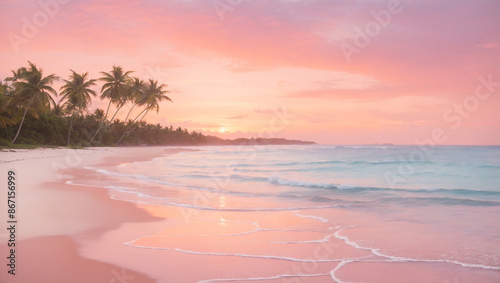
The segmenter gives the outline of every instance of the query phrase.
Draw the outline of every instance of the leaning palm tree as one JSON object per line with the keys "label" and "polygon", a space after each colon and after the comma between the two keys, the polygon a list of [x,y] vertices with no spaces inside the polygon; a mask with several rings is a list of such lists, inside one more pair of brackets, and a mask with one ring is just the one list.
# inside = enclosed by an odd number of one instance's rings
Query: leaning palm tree
{"label": "leaning palm tree", "polygon": [[[172,101],[166,94],[170,92],[164,89],[168,86],[164,84],[158,85],[158,81],[153,81],[155,80],[150,79],[145,88],[144,93],[141,100],[139,101],[139,105],[145,105],[144,110],[139,113],[134,119],[129,127],[124,133],[118,141],[117,144],[119,144],[125,136],[128,136],[142,120],[143,120],[150,110],[156,110],[157,114],[159,111],[159,103],[165,100]],[[134,123],[142,114],[142,116],[138,123],[134,124]]]}
{"label": "leaning palm tree", "polygon": [[140,79],[136,77],[134,77],[129,81],[128,100],[128,101],[132,102],[132,105],[128,112],[124,121],[126,123],[130,114],[135,107],[141,104],[141,103],[146,85],[143,80]]}
{"label": "leaning palm tree", "polygon": [[91,104],[92,96],[95,97],[96,95],[95,91],[89,88],[96,85],[96,79],[87,79],[88,73],[79,74],[72,70],[70,70],[72,73],[69,80],[64,80],[65,84],[61,88],[61,95],[63,95],[62,99],[68,99],[64,104],[65,108],[71,115],[70,119],[68,135],[67,139],[68,147],[70,144],[70,137],[74,119],[77,116],[82,115],[83,112],[87,111],[88,106]]}
{"label": "leaning palm tree", "polygon": [[[127,83],[129,79],[129,74],[133,72],[131,71],[124,72],[122,67],[114,65],[112,69],[109,73],[103,72],[100,73],[104,76],[99,79],[104,82],[101,91],[101,100],[105,99],[109,99],[109,101],[105,115],[105,120],[107,119],[109,111],[111,104],[116,104],[117,108],[111,120],[112,121],[116,114],[126,102],[125,98],[127,90]],[[90,141],[90,143],[93,141],[104,125],[106,123],[101,123],[100,126]]]}
{"label": "leaning palm tree", "polygon": [[24,113],[18,129],[12,143],[15,143],[24,122],[27,112],[31,111],[34,116],[38,117],[37,111],[48,111],[51,105],[56,105],[50,94],[57,96],[56,91],[51,86],[54,80],[59,78],[53,74],[43,77],[43,69],[38,69],[34,63],[28,61],[29,64],[29,68],[20,68],[17,73],[13,71],[16,77],[12,79],[13,83],[13,92],[12,97],[9,101],[9,106],[18,107],[24,107]]}

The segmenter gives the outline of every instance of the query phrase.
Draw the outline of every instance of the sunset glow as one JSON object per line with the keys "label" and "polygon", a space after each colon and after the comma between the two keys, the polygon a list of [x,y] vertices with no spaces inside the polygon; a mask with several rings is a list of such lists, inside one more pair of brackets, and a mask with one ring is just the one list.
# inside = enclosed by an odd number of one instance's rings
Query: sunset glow
{"label": "sunset glow", "polygon": [[[432,140],[435,129],[441,129],[445,137],[434,143],[449,144],[500,144],[500,31],[500,2],[495,0],[473,1],[388,1],[336,1],[324,0],[174,1],[38,0],[23,1],[5,0],[0,3],[0,19],[3,37],[0,43],[0,80],[11,75],[11,71],[32,60],[48,74],[54,73],[67,80],[71,69],[79,72],[89,72],[90,78],[100,78],[100,71],[109,71],[114,63],[144,79],[153,78],[167,85],[174,103],[163,102],[159,112],[147,116],[148,122],[181,127],[227,138],[248,137],[279,137],[314,141],[325,144],[356,144],[379,143],[412,144]],[[107,101],[94,99],[90,110],[106,107]],[[129,110],[128,105],[116,117],[123,120]],[[62,84],[60,80],[54,87],[58,90]],[[94,89],[100,92],[100,84]]]}

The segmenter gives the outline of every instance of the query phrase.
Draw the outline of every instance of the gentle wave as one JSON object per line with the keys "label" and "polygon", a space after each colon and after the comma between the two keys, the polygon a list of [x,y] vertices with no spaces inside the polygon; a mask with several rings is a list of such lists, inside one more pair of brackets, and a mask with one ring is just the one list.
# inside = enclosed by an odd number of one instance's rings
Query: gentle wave
{"label": "gentle wave", "polygon": [[[231,187],[210,186],[210,184],[217,185],[217,182],[207,182],[207,186],[198,186],[182,183],[170,182],[150,176],[134,174],[128,174],[115,172],[104,169],[91,167],[85,167],[99,173],[141,180],[147,182],[151,182],[163,185],[229,195],[241,197],[283,197],[288,198],[293,197],[299,199],[306,199],[315,203],[328,203],[337,205],[356,206],[381,203],[397,203],[405,205],[418,206],[431,204],[448,206],[453,205],[478,206],[500,206],[500,192],[496,191],[461,189],[433,188],[411,189],[401,188],[368,187],[355,184],[338,184],[309,181],[286,179],[274,174],[266,178],[258,176],[241,174],[233,174],[225,176],[211,176],[205,173],[183,175],[188,179],[195,177],[198,178],[203,178],[227,182],[234,180],[242,182],[269,183],[275,185],[328,190],[347,193],[350,194],[371,193],[372,201],[363,201],[358,199],[357,201],[332,198],[327,195],[318,196],[314,191],[306,191],[305,194],[293,195],[293,193],[261,192],[237,191],[231,190]],[[378,196],[377,193],[385,193],[391,193],[391,196]],[[408,193],[419,194],[423,197],[408,196]],[[182,204],[174,203],[170,205],[182,206]],[[204,209],[206,208],[194,207],[198,209]]]}
{"label": "gentle wave", "polygon": [[461,205],[468,206],[500,206],[500,202],[496,201],[476,200],[459,198],[443,197],[391,197],[389,198],[383,198],[375,200],[378,203],[399,203],[403,204],[407,206],[419,206],[429,204],[435,204],[447,206]]}
{"label": "gentle wave", "polygon": [[[329,273],[315,274],[337,282],[352,281],[339,275],[344,267],[362,262],[436,264],[448,264],[460,267],[498,271],[498,253],[493,248],[499,244],[495,229],[499,222],[494,218],[500,206],[500,193],[495,155],[477,156],[477,150],[459,153],[442,150],[420,162],[412,162],[413,168],[399,166],[410,164],[399,157],[409,158],[412,148],[393,147],[398,151],[375,150],[341,147],[333,152],[331,146],[325,150],[316,148],[262,150],[258,159],[243,159],[241,150],[228,148],[215,152],[207,152],[202,156],[171,159],[165,156],[161,163],[128,165],[117,168],[90,168],[101,174],[113,175],[121,181],[115,184],[100,182],[101,187],[108,189],[114,199],[158,206],[168,206],[190,221],[191,213],[203,215],[191,220],[220,222],[218,216],[223,222],[224,229],[201,229],[197,232],[178,230],[184,236],[193,233],[204,237],[223,236],[228,238],[207,239],[207,245],[200,249],[186,238],[182,245],[155,235],[151,241],[129,241],[125,244],[132,247],[161,250],[165,249],[194,255],[238,257],[290,261],[294,264],[310,263],[303,253],[287,252],[297,249],[307,249],[321,243],[334,243],[346,246],[349,251],[356,249],[356,256],[349,253],[338,258],[324,258],[325,262],[332,262]],[[247,278],[202,278],[204,283],[232,281],[300,280],[285,270],[274,274],[256,274]],[[452,248],[444,247],[417,253],[405,247],[424,245],[435,235],[440,240],[449,237]],[[278,233],[247,234],[268,230],[302,231],[306,228],[324,233],[313,238],[300,236],[287,238]],[[239,244],[226,249],[219,248],[227,242],[237,243],[240,236],[243,248],[247,244],[265,243],[272,247],[280,247],[279,252],[272,249],[240,249]],[[393,187],[384,182],[384,172],[389,170],[404,177],[404,181]],[[227,222],[253,220],[256,226],[232,230]],[[460,232],[471,243],[466,255],[462,253]],[[401,224],[406,230],[400,236],[387,226]],[[196,200],[197,196],[215,197],[205,202]],[[359,227],[352,237],[346,230],[351,227]],[[457,215],[465,215],[456,226],[456,219],[448,219]],[[390,232],[391,241],[378,241]],[[416,236],[407,242],[409,233]],[[286,221],[278,221],[282,215]],[[425,237],[417,237],[421,231]],[[482,249],[486,246],[493,251]],[[405,175],[399,172],[411,172]]]}
{"label": "gentle wave", "polygon": [[274,183],[275,184],[293,186],[311,188],[318,188],[335,189],[338,187],[335,185],[326,183],[322,183],[303,181],[299,181],[287,179],[282,178],[276,175],[272,175],[268,179],[270,183]]}
{"label": "gentle wave", "polygon": [[[256,164],[252,163],[237,162],[231,165],[235,168],[242,167],[281,167],[300,166],[323,165],[346,165],[350,166],[359,165],[386,165],[403,164],[407,164],[407,161],[391,160],[356,160],[352,161],[342,160],[324,160],[320,161],[300,162],[291,162],[261,163]],[[174,164],[172,165],[178,167],[193,168],[211,168],[219,166],[224,167],[226,166],[226,163],[216,164],[213,163],[209,165],[199,165]],[[430,164],[444,166],[453,166],[453,163],[446,162],[424,161],[413,161],[410,163],[414,165],[419,164],[423,164],[421,165]]]}
{"label": "gentle wave", "polygon": [[[375,194],[376,201],[388,202],[389,201],[405,202],[417,204],[419,203],[423,204],[431,202],[436,204],[451,205],[488,206],[495,206],[500,205],[499,201],[492,200],[491,196],[500,200],[500,192],[494,191],[479,190],[459,189],[429,188],[416,189],[394,188],[372,187],[366,187],[354,184],[336,184],[317,182],[292,180],[283,178],[277,175],[273,175],[269,177],[268,182],[273,184],[280,185],[298,187],[340,190],[353,193],[368,192],[389,192],[399,194],[390,198],[376,198]],[[439,195],[432,197],[410,197],[407,193],[413,193],[425,195]],[[461,196],[461,198],[444,197],[447,195]],[[473,199],[473,197],[489,198],[487,200],[481,199]]]}
{"label": "gentle wave", "polygon": [[[500,192],[496,191],[461,189],[431,188],[414,189],[396,188],[372,187],[367,187],[354,184],[337,184],[308,181],[302,181],[283,178],[274,174],[268,177],[251,176],[242,174],[233,174],[226,176],[211,176],[207,174],[193,174],[203,178],[224,181],[228,181],[231,179],[236,179],[241,182],[266,182],[277,185],[307,188],[327,189],[355,193],[369,192],[416,193],[426,195],[438,195],[433,197],[426,197],[414,198],[404,195],[400,195],[389,198],[377,198],[373,201],[406,203],[414,205],[433,203],[433,204],[452,205],[483,206],[498,206],[499,202],[494,199],[500,200]],[[157,183],[162,185],[182,187],[200,191],[205,191],[243,197],[273,197],[278,195],[272,192],[267,193],[257,192],[241,192],[228,189],[216,188],[208,186],[197,186],[181,183],[170,182],[162,180],[156,179],[151,176],[132,174],[118,173],[103,169],[91,167],[85,167],[86,169],[93,170],[99,173],[136,179],[144,181]],[[315,202],[318,202],[317,195],[308,195],[297,197],[308,197]],[[461,197],[457,198],[444,197],[450,195]],[[327,197],[323,197],[324,202],[331,200]],[[330,201],[337,203],[338,199]],[[487,198],[486,200],[476,198]]]}
{"label": "gentle wave", "polygon": [[[170,182],[156,179],[152,177],[144,175],[128,174],[113,172],[108,170],[91,167],[85,167],[86,169],[93,170],[99,173],[109,175],[113,175],[135,179],[147,182],[150,182],[168,186],[172,186],[180,188],[188,188],[194,190],[201,191],[205,191],[215,193],[219,193],[231,195],[235,196],[250,197],[266,197],[275,196],[275,194],[269,193],[258,193],[242,192],[227,190],[220,188],[215,188],[207,186],[197,186],[180,183]],[[230,176],[225,177],[213,177],[214,184],[217,185],[217,182],[226,182]]]}

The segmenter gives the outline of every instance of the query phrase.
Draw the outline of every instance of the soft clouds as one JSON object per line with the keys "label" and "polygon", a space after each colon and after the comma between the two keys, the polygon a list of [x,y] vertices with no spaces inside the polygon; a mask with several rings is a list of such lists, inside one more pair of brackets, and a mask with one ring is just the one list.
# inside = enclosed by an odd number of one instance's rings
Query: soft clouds
{"label": "soft clouds", "polygon": [[[197,128],[217,128],[221,123],[234,122],[244,132],[263,123],[257,112],[288,105],[303,114],[283,133],[295,137],[315,133],[325,142],[332,128],[350,133],[351,141],[374,138],[374,131],[356,132],[356,122],[372,121],[377,135],[405,136],[405,130],[381,130],[384,123],[412,125],[420,130],[411,133],[424,133],[423,128],[442,124],[441,109],[431,97],[441,98],[448,104],[458,103],[476,88],[478,76],[492,74],[497,79],[500,73],[500,2],[496,0],[469,1],[465,0],[400,0],[401,13],[392,14],[389,23],[348,61],[340,48],[343,43],[355,44],[356,28],[364,30],[368,24],[375,21],[374,14],[386,9],[390,0],[349,1],[345,0],[261,0],[243,1],[225,14],[221,21],[211,1],[100,0],[70,1],[59,9],[34,35],[18,46],[19,52],[15,53],[7,35],[12,32],[22,37],[25,20],[31,21],[34,15],[42,10],[38,0],[28,1],[1,1],[0,11],[3,39],[0,43],[1,79],[11,70],[26,64],[26,60],[33,60],[49,72],[64,75],[69,68],[89,72],[94,76],[116,64],[136,71],[136,75],[158,78],[174,89],[174,106],[168,106],[168,112],[159,114],[178,121],[204,120],[179,124]],[[412,116],[372,111],[364,114],[356,109],[367,103],[378,103],[380,109],[398,97],[410,102],[399,107],[409,107],[411,101],[424,104],[424,108],[408,111]],[[471,119],[471,128],[482,129],[496,120],[493,112],[484,103],[481,118]],[[347,113],[357,113],[356,118],[338,109],[333,119],[328,107],[332,103],[354,109],[345,109]],[[499,143],[498,136],[484,136],[484,143]],[[439,114],[429,120],[429,109]],[[499,98],[491,97],[488,104],[498,103]],[[310,107],[317,107],[315,119]],[[312,130],[307,122],[316,121]],[[40,0],[44,3],[57,0]],[[460,143],[459,134],[456,143]]]}

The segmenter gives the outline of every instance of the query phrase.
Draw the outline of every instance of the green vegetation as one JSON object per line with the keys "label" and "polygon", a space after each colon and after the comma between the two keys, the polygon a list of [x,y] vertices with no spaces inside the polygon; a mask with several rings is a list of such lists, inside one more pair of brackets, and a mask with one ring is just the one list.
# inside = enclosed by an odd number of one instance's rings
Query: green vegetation
{"label": "green vegetation", "polygon": [[[39,68],[32,62],[28,62],[29,66],[12,71],[12,76],[0,82],[0,148],[30,148],[38,146],[67,146],[73,148],[92,146],[139,145],[214,145],[269,144],[308,144],[312,142],[293,141],[282,139],[246,139],[226,140],[181,128],[164,127],[159,124],[149,124],[142,120],[152,109],[159,113],[161,101],[172,101],[167,95],[166,85],[154,80],[143,81],[139,78],[130,76],[131,71],[124,71],[120,66],[114,66],[110,72],[101,72],[102,77],[98,79],[90,79],[87,72],[80,74],[70,69],[71,75],[60,89],[61,98],[56,105],[54,98],[58,93],[52,87],[53,81],[61,79],[54,74],[44,76],[43,70]],[[97,108],[93,113],[89,113],[88,108],[97,93],[92,89],[98,81],[103,82],[100,99],[109,100],[106,111]],[[126,104],[132,105],[123,122],[114,117]],[[133,119],[129,117],[134,108],[143,109]],[[112,104],[117,108],[109,120],[108,115]]]}
{"label": "green vegetation", "polygon": [[[38,117],[38,112],[49,112],[51,105],[56,105],[50,94],[58,95],[57,93],[51,86],[53,81],[59,79],[54,74],[44,77],[41,69],[39,70],[34,63],[29,62],[30,67],[28,69],[24,67],[19,68],[17,71],[12,71],[14,75],[6,80],[13,81],[13,94],[8,100],[6,106],[20,109],[21,111],[24,107],[23,115],[17,131],[12,141],[13,144],[18,137],[25,120],[28,111],[30,111],[34,117]],[[5,94],[8,96],[9,92]]]}

